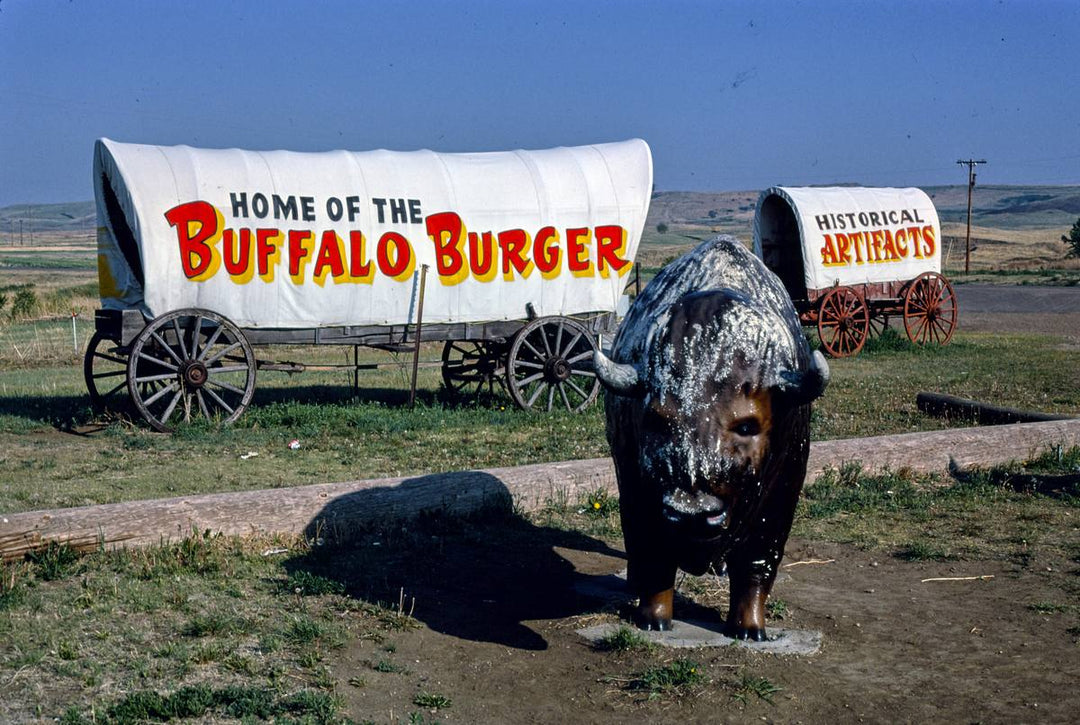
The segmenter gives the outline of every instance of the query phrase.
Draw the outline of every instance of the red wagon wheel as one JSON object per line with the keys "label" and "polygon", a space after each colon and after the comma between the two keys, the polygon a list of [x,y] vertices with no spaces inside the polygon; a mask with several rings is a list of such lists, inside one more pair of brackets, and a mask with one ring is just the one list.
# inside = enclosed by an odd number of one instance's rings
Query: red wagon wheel
{"label": "red wagon wheel", "polygon": [[846,357],[856,355],[864,345],[869,333],[869,311],[862,294],[853,288],[840,286],[830,290],[822,299],[819,307],[817,327],[820,341],[828,354],[834,357]]}
{"label": "red wagon wheel", "polygon": [[956,326],[958,307],[952,285],[946,278],[936,272],[927,272],[918,276],[909,286],[904,297],[904,327],[909,338],[914,344],[924,345],[931,342],[943,345],[950,341]]}

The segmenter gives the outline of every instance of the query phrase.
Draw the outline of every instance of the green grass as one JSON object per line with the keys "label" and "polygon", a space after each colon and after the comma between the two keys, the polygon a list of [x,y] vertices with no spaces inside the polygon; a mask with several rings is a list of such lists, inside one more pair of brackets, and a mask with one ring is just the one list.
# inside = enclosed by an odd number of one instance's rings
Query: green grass
{"label": "green grass", "polygon": [[735,684],[732,698],[744,704],[748,703],[749,698],[753,696],[770,704],[774,704],[772,697],[783,689],[766,678],[757,676],[742,674]]}
{"label": "green grass", "polygon": [[[289,583],[324,581],[319,575],[301,576],[302,569],[285,570],[284,563],[301,560],[309,551],[297,544],[275,558],[261,555],[268,548],[282,549],[282,540],[247,541],[195,534],[176,544],[126,551],[101,551],[78,555],[63,547],[51,547],[25,561],[0,564],[0,673],[13,684],[5,690],[9,705],[21,702],[28,710],[7,710],[0,704],[0,719],[25,720],[36,697],[53,716],[70,723],[108,722],[126,723],[226,717],[326,722],[340,718],[341,703],[336,694],[338,684],[323,665],[324,655],[357,638],[369,639],[390,630],[380,621],[386,610],[378,605],[345,596],[338,587],[317,583],[301,596],[290,590]],[[43,695],[32,683],[48,680],[51,692]],[[66,709],[51,711],[61,701]]]}
{"label": "green grass", "polygon": [[96,254],[92,251],[82,253],[75,252],[35,253],[18,254],[8,253],[0,254],[0,269],[7,268],[18,268],[71,270],[78,269],[97,270]]}
{"label": "green grass", "polygon": [[341,709],[341,699],[328,693],[306,690],[283,696],[264,690],[248,687],[213,687],[207,683],[181,688],[171,693],[143,690],[131,693],[106,705],[103,711],[92,717],[85,714],[76,707],[69,708],[59,720],[68,725],[87,725],[103,721],[120,725],[206,718],[216,715],[247,722],[253,720],[265,721],[273,719],[279,721],[286,716],[296,721],[319,723],[332,722]]}
{"label": "green grass", "polygon": [[681,658],[665,664],[652,666],[633,676],[625,686],[628,691],[633,692],[644,693],[649,701],[664,697],[677,697],[685,695],[705,684],[706,678],[702,665],[696,661]]}
{"label": "green grass", "polygon": [[614,631],[603,637],[596,643],[596,647],[602,651],[619,652],[628,652],[637,651],[652,652],[656,650],[657,645],[649,640],[639,631],[624,625],[619,627]]}
{"label": "green grass", "polygon": [[1015,463],[976,472],[963,480],[953,480],[945,474],[924,475],[901,471],[888,471],[874,475],[860,474],[854,466],[829,470],[804,489],[793,530],[794,535],[855,544],[868,549],[884,549],[906,561],[941,561],[954,559],[997,558],[1028,565],[1032,545],[1041,546],[1050,556],[1074,560],[1080,550],[1080,537],[1073,521],[1080,503],[1080,497],[1049,491],[1016,490],[1009,475],[1035,471],[1042,473],[1076,473],[1080,468],[1080,447],[1069,449],[1054,448],[1027,464]]}
{"label": "green grass", "polygon": [[[507,397],[489,406],[461,406],[439,397],[439,371],[422,371],[417,408],[406,408],[407,382],[399,371],[381,370],[362,377],[360,395],[355,398],[346,372],[310,372],[290,377],[277,372],[260,375],[253,404],[235,426],[219,430],[204,424],[189,425],[168,436],[152,433],[139,421],[96,419],[90,409],[78,357],[66,363],[0,369],[0,510],[10,512],[197,494],[599,457],[608,455],[601,405],[580,414],[517,411]],[[919,349],[894,333],[869,343],[860,357],[831,361],[832,381],[826,395],[813,406],[812,436],[815,440],[866,436],[944,428],[948,423],[918,412],[914,398],[922,390],[938,391],[1006,406],[1060,413],[1080,413],[1080,375],[1072,352],[1053,337],[961,335],[947,348]],[[582,504],[604,521],[618,500],[596,496]],[[309,351],[320,359],[344,361],[347,350],[321,349]],[[96,423],[105,427],[90,436],[57,434]],[[268,350],[280,359],[304,359],[305,350]],[[389,359],[380,353],[367,353],[373,361]],[[293,438],[301,442],[298,451],[287,448]],[[71,334],[60,325],[57,335]]]}
{"label": "green grass", "polygon": [[430,710],[449,709],[452,704],[452,700],[445,696],[437,693],[421,692],[416,694],[413,700],[414,705]]}

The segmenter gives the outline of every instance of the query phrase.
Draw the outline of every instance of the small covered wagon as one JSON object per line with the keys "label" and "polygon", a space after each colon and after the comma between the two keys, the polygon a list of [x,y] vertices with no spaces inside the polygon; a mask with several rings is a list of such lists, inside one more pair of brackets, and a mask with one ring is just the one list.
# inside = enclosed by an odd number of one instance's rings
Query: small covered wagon
{"label": "small covered wagon", "polygon": [[503,386],[521,408],[581,410],[595,399],[599,387],[590,363],[599,333],[615,330],[615,314],[642,234],[652,189],[652,163],[648,146],[642,140],[546,150],[459,154],[384,151],[307,153],[218,150],[127,144],[101,139],[94,149],[94,181],[98,213],[98,261],[101,305],[84,363],[85,380],[94,406],[107,405],[110,397],[128,395],[143,418],[159,431],[197,417],[233,421],[249,406],[259,369],[298,370],[304,366],[258,359],[253,348],[264,344],[345,345],[419,351],[420,341],[443,341],[442,376],[450,390],[477,393]]}
{"label": "small covered wagon", "polygon": [[836,357],[857,355],[870,335],[886,327],[890,317],[902,317],[906,335],[915,344],[948,344],[957,324],[957,303],[951,283],[941,273],[941,235],[938,215],[930,198],[918,188],[812,187],[771,187],[760,194],[756,207],[753,236],[754,252],[779,276],[792,298],[804,324],[816,327],[823,350]]}

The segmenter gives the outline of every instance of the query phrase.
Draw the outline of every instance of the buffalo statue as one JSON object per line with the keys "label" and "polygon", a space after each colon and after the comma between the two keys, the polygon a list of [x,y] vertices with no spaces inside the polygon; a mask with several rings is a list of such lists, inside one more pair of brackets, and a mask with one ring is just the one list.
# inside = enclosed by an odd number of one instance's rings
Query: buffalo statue
{"label": "buffalo statue", "polygon": [[676,569],[698,575],[726,569],[730,582],[730,605],[724,633],[739,639],[765,640],[765,607],[787,539],[806,469],[809,446],[810,402],[822,394],[830,375],[823,355],[810,350],[789,296],[778,278],[732,236],[717,236],[664,268],[636,299],[612,344],[610,358],[597,351],[594,368],[605,388],[607,435],[616,467],[630,591],[640,598],[634,617],[642,629],[666,630],[671,627]]}

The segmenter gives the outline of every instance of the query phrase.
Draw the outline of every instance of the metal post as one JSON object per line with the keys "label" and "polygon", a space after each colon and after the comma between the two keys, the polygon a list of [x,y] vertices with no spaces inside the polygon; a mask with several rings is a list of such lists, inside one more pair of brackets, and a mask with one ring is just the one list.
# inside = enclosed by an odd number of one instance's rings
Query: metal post
{"label": "metal post", "polygon": [[359,376],[358,353],[359,346],[354,344],[353,347],[353,377],[354,389],[353,387],[354,396],[358,395],[359,381]]}
{"label": "metal post", "polygon": [[414,351],[409,403],[410,408],[415,407],[416,390],[420,349],[422,334],[422,323],[425,289],[426,276],[428,269],[428,265],[424,264],[421,269],[418,306],[417,307],[417,316],[414,334],[415,338],[414,343]]}

